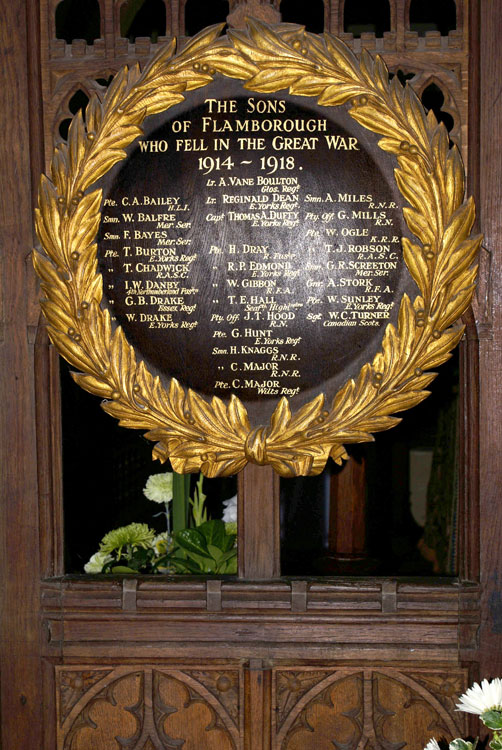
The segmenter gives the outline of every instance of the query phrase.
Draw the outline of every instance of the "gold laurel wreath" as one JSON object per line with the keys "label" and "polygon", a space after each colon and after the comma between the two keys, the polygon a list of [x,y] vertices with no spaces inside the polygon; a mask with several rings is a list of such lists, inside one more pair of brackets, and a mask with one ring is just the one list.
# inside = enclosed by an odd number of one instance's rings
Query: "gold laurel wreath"
{"label": "gold laurel wreath", "polygon": [[[33,261],[46,297],[41,303],[48,323],[49,336],[61,355],[82,372],[72,374],[77,384],[103,398],[103,409],[118,419],[123,426],[148,430],[146,437],[155,441],[154,457],[169,461],[177,472],[201,471],[208,477],[235,474],[249,462],[271,465],[282,477],[320,473],[330,455],[339,464],[347,455],[342,444],[374,440],[372,433],[393,427],[400,419],[390,415],[416,405],[429,394],[425,389],[436,375],[427,371],[447,360],[462,336],[463,326],[451,327],[471,303],[477,268],[474,264],[482,237],[470,237],[475,214],[472,198],[464,202],[464,170],[456,147],[449,149],[447,132],[430,111],[427,116],[413,90],[394,77],[391,82],[384,61],[363,51],[360,62],[341,41],[327,34],[315,36],[292,24],[272,27],[250,20],[246,31],[229,31],[227,37],[220,37],[221,25],[205,29],[177,54],[175,41],[161,51],[141,73],[138,65],[123,68],[112,81],[103,100],[93,94],[83,118],[80,113],[72,120],[67,141],[55,149],[49,178],[42,175],[36,221],[38,237],[47,257],[35,252]],[[101,218],[102,191],[90,188],[127,154],[124,149],[142,134],[142,120],[183,101],[185,92],[207,85],[217,73],[244,81],[246,89],[267,94],[288,88],[291,94],[317,98],[320,105],[335,106],[350,101],[349,115],[364,127],[382,136],[378,146],[396,157],[395,182],[409,205],[403,209],[404,219],[417,241],[402,238],[404,261],[421,294],[412,301],[406,294],[401,298],[397,327],[388,324],[377,356],[339,390],[329,408],[322,393],[292,415],[287,398],[281,398],[267,426],[251,427],[244,404],[233,394],[227,404],[216,396],[209,402],[172,379],[167,390],[137,357],[120,327],[113,327],[108,309],[102,309],[102,277],[98,271],[96,238]]]}

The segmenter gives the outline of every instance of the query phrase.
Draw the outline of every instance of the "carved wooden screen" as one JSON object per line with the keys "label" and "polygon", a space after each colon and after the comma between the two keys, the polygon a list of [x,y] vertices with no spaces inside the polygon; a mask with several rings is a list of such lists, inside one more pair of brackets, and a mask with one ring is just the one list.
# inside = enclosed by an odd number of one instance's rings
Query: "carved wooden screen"
{"label": "carved wooden screen", "polygon": [[[267,470],[252,468],[240,482],[242,543],[245,547],[243,576],[234,580],[106,579],[64,576],[58,430],[45,430],[47,451],[39,460],[53,469],[43,472],[45,495],[41,506],[43,533],[42,560],[43,571],[42,596],[44,681],[48,706],[45,747],[61,750],[127,748],[145,750],[177,747],[294,750],[298,748],[420,748],[432,735],[459,736],[468,730],[462,717],[454,712],[454,699],[468,685],[476,666],[478,586],[467,582],[476,578],[476,554],[469,547],[475,528],[462,536],[460,580],[333,579],[279,579],[277,504],[271,504],[260,522],[276,530],[264,545],[252,506],[244,502],[251,484],[258,482],[277,499],[278,483]],[[186,18],[195,32],[197,14],[190,0],[147,2],[40,0],[41,62],[45,161],[49,161],[54,141],[64,137],[69,117],[125,63],[146,62],[160,45],[174,35],[184,38]],[[324,7],[325,29],[342,37],[357,53],[363,47],[382,54],[391,71],[405,74],[420,95],[435,85],[445,97],[441,109],[452,117],[451,135],[467,160],[468,95],[468,27],[466,2],[456,0],[454,30],[428,30],[426,21],[413,21],[414,3],[409,0],[391,0],[385,28],[368,31],[376,19],[355,27],[350,0],[326,0]],[[37,348],[40,435],[48,417],[58,424],[58,366],[40,330]],[[271,23],[282,20],[302,22],[302,4],[230,1],[228,22],[239,27],[247,12]],[[85,9],[87,39],[56,38],[56,16]],[[460,517],[475,517],[468,508],[476,499],[461,478]],[[138,13],[149,4],[156,24],[149,37]],[[211,2],[204,5],[204,24],[220,19],[226,3],[214,2],[216,18],[210,18]],[[474,360],[464,355],[463,382]],[[470,437],[464,434],[462,449],[467,456]]]}

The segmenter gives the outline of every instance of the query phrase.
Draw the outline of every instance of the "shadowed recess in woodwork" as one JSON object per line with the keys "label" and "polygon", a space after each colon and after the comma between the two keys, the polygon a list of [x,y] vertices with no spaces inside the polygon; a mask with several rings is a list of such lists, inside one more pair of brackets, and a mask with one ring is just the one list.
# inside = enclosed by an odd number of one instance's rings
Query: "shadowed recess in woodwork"
{"label": "shadowed recess in woodwork", "polygon": [[[442,108],[445,102],[445,96],[442,90],[436,83],[433,82],[427,86],[422,93],[421,100],[426,110],[432,109],[438,121],[443,123],[448,131],[450,133],[455,124],[453,116]],[[450,141],[450,147],[452,144],[451,139]]]}
{"label": "shadowed recess in woodwork", "polygon": [[98,0],[63,0],[56,8],[55,14],[56,38],[63,39],[70,45],[74,39],[84,39],[90,45],[101,36],[100,27],[100,8]]}
{"label": "shadowed recess in woodwork", "polygon": [[410,5],[409,16],[410,30],[418,32],[419,36],[423,36],[430,31],[439,31],[442,36],[447,36],[449,31],[457,29],[456,6],[454,0],[411,0]]}
{"label": "shadowed recess in woodwork", "polygon": [[390,8],[388,0],[345,0],[344,11],[344,31],[347,33],[352,33],[355,38],[360,37],[362,33],[370,32],[374,34],[378,37],[382,37],[385,32],[391,30],[391,19]]}
{"label": "shadowed recess in woodwork", "polygon": [[226,23],[226,19],[229,12],[229,4],[227,0],[213,0],[209,3],[208,0],[187,0],[185,7],[185,32],[186,36],[193,36],[207,26],[219,23]]}
{"label": "shadowed recess in woodwork", "polygon": [[158,36],[166,36],[166,9],[163,0],[129,0],[120,7],[120,33],[121,37],[128,38],[130,43],[134,43],[137,37],[145,38],[149,37],[152,42],[157,42]]}
{"label": "shadowed recess in woodwork", "polygon": [[[341,468],[330,463],[322,474],[316,477],[281,479],[281,574],[286,575],[434,575],[456,575],[458,567],[456,548],[458,504],[458,473],[457,456],[458,434],[457,415],[459,375],[457,351],[451,360],[443,365],[427,399],[408,413],[399,426],[377,435],[373,443],[347,446],[351,460]],[[425,479],[422,500],[423,518],[419,517],[411,500],[416,490],[417,479],[413,466],[413,457],[417,452],[430,454],[432,461],[430,476]]]}
{"label": "shadowed recess in woodwork", "polygon": [[[68,110],[72,117],[73,116],[81,110],[85,120],[85,110],[89,101],[89,97],[86,92],[81,89],[77,89],[71,96],[68,102]],[[59,124],[59,135],[65,140],[67,139],[69,127],[71,122],[71,117],[67,117]]]}
{"label": "shadowed recess in woodwork", "polygon": [[325,8],[323,0],[312,0],[306,4],[303,0],[282,0],[279,7],[283,22],[300,24],[305,26],[307,31],[314,33],[322,33],[324,29],[324,16]]}
{"label": "shadowed recess in woodwork", "polygon": [[[172,467],[152,460],[150,443],[140,433],[120,427],[100,408],[99,401],[78,386],[69,375],[70,366],[61,359],[62,416],[64,477],[65,573],[82,573],[84,565],[98,548],[102,538],[109,530],[135,522],[146,523],[158,533],[165,531],[165,517],[157,514],[158,506],[144,497],[143,490],[149,475],[167,472]],[[221,518],[224,511],[223,503],[237,493],[237,477],[204,479],[204,492],[207,496],[206,504],[211,518]],[[192,497],[198,474],[192,475]],[[93,467],[86,471],[81,467]]]}

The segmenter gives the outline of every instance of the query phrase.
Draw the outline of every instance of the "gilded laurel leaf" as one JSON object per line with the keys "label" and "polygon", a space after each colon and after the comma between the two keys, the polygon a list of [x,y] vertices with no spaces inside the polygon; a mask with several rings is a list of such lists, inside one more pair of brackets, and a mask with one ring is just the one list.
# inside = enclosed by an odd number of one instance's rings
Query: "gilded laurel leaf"
{"label": "gilded laurel leaf", "polygon": [[330,86],[327,86],[318,99],[319,104],[326,106],[337,106],[345,103],[352,97],[361,94],[364,89],[362,87],[355,85],[351,87],[344,87],[342,90],[336,83]]}
{"label": "gilded laurel leaf", "polygon": [[[72,375],[80,386],[106,400],[102,407],[126,426],[147,430],[146,436],[156,443],[152,455],[181,472],[202,470],[209,477],[239,472],[248,461],[267,463],[284,476],[320,473],[330,455],[337,464],[348,458],[343,443],[373,440],[372,433],[388,429],[401,420],[393,415],[423,400],[435,373],[425,372],[447,360],[462,335],[462,327],[449,328],[468,306],[472,297],[480,238],[470,236],[474,219],[473,203],[464,199],[464,176],[457,148],[450,149],[445,128],[437,123],[432,111],[426,116],[413,89],[401,85],[396,75],[391,82],[384,61],[363,51],[360,62],[342,42],[331,35],[315,36],[292,24],[273,28],[251,20],[246,31],[231,31],[221,39],[221,24],[202,31],[178,53],[174,41],[159,52],[142,72],[138,65],[117,72],[103,99],[92,96],[84,117],[79,113],[70,124],[68,142],[55,148],[49,177],[41,178],[38,207],[35,217],[37,233],[47,257],[34,252],[34,267],[41,280],[49,336],[62,355],[81,371]],[[272,93],[287,87],[293,95],[317,97],[320,105],[337,106],[350,101],[349,115],[364,127],[380,135],[379,147],[397,156],[396,184],[408,205],[402,210],[407,224],[416,239],[402,238],[403,257],[420,294],[413,300],[403,295],[396,325],[387,325],[379,353],[340,389],[328,406],[322,393],[293,414],[286,398],[280,400],[267,426],[251,427],[245,405],[233,394],[227,403],[216,397],[209,402],[172,379],[166,388],[137,357],[120,328],[114,328],[108,310],[101,307],[103,279],[98,271],[96,237],[100,222],[101,191],[91,187],[126,155],[126,150],[141,133],[144,118],[183,101],[186,92],[209,84],[216,72],[242,80],[247,89]]]}
{"label": "gilded laurel leaf", "polygon": [[265,93],[270,93],[283,88],[288,88],[294,84],[298,77],[298,73],[291,73],[286,69],[279,67],[274,68],[269,68],[254,75],[245,85],[247,89],[258,91]]}
{"label": "gilded laurel leaf", "polygon": [[341,74],[342,82],[347,82],[352,83],[355,81],[360,81],[360,77],[357,59],[350,49],[337,38],[329,34],[325,34],[324,37],[328,53],[330,54],[331,62],[335,70]]}
{"label": "gilded laurel leaf", "polygon": [[423,255],[422,247],[413,243],[407,238],[403,236],[402,241],[403,255],[408,268],[422,295],[426,293],[428,287],[430,282],[430,269]]}
{"label": "gilded laurel leaf", "polygon": [[247,79],[256,74],[259,69],[252,61],[244,59],[240,56],[236,54],[235,50],[223,48],[221,48],[217,54],[211,54],[211,64],[216,71],[238,79]]}

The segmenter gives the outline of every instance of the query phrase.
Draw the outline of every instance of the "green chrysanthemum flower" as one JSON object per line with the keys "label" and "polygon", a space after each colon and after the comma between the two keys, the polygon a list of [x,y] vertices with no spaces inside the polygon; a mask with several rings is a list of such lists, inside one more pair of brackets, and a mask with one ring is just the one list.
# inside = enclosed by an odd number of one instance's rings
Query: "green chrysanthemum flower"
{"label": "green chrysanthemum flower", "polygon": [[127,546],[134,548],[142,547],[145,548],[150,547],[154,539],[155,533],[147,524],[141,523],[132,523],[127,526],[120,527],[109,532],[103,537],[100,547],[100,551],[108,553],[117,550],[117,559],[120,559],[123,548]]}

